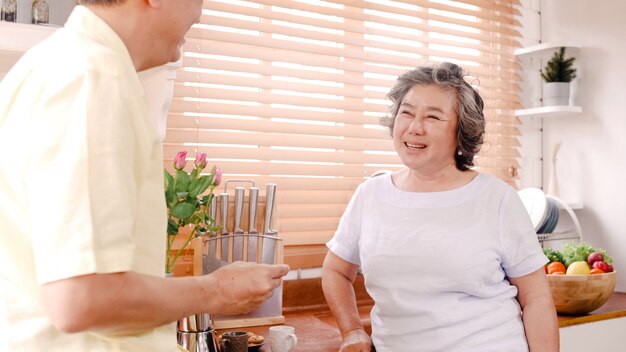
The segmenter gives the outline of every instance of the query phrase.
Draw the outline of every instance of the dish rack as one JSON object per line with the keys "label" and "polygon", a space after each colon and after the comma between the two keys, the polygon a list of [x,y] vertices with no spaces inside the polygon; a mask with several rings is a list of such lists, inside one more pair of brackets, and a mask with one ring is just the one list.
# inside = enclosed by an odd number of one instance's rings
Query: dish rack
{"label": "dish rack", "polygon": [[537,234],[539,241],[543,247],[543,242],[553,241],[560,240],[570,240],[574,239],[580,241],[578,242],[583,242],[582,230],[580,224],[576,215],[572,208],[565,202],[559,198],[551,195],[546,195],[546,198],[551,200],[558,204],[559,208],[565,211],[568,215],[572,223],[573,228],[564,230],[547,233]]}

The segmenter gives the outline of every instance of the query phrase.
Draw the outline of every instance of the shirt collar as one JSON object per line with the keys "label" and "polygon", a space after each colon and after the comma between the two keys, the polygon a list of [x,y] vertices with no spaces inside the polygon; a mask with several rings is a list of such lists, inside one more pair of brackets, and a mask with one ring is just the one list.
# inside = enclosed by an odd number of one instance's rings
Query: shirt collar
{"label": "shirt collar", "polygon": [[79,32],[91,37],[96,41],[108,47],[117,52],[127,65],[134,68],[133,62],[129,52],[123,41],[119,36],[106,22],[85,6],[77,5],[72,12],[64,26],[68,30]]}

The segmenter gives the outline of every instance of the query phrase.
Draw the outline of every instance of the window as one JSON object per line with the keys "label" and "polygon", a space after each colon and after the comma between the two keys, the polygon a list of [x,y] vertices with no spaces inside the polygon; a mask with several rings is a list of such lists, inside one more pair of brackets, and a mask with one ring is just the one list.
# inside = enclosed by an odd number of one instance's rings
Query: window
{"label": "window", "polygon": [[378,125],[378,118],[387,112],[386,94],[399,74],[421,64],[446,60],[460,64],[471,74],[485,101],[487,122],[485,144],[477,160],[478,168],[514,184],[518,162],[518,122],[512,111],[518,107],[518,68],[512,50],[518,46],[515,1],[382,0],[346,1],[282,0],[236,1],[205,1],[202,20],[189,31],[184,49],[183,67],[178,71],[164,148],[165,166],[170,168],[176,151],[195,149],[208,154],[211,163],[224,169],[225,178],[253,179],[263,192],[266,183],[276,183],[278,188],[274,225],[287,246],[285,261],[296,266],[320,265],[325,243],[333,235],[343,211],[358,184],[377,170],[401,168],[387,131]]}

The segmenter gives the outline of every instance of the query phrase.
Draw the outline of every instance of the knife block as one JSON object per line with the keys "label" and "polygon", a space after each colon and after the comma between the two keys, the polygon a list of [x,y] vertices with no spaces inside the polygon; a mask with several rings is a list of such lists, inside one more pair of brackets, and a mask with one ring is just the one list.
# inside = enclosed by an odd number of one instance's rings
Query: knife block
{"label": "knife block", "polygon": [[[241,241],[243,250],[240,256],[244,261],[261,262],[263,248],[269,246],[275,248],[273,264],[283,264],[283,246],[282,239],[274,236],[251,234],[234,234],[232,235],[209,237],[203,239],[202,262],[202,274],[208,274],[227,264],[231,263],[236,256],[234,250],[236,241]],[[256,309],[249,313],[235,316],[213,315],[215,329],[224,329],[253,326],[282,324],[286,321],[282,314],[282,285],[276,288],[272,296],[266,300]],[[251,252],[247,249],[251,243],[256,243],[256,252]]]}

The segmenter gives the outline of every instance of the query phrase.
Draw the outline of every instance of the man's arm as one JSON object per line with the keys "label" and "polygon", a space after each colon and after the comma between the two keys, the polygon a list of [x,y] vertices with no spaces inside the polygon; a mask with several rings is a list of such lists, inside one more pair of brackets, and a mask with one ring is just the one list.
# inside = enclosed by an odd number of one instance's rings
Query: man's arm
{"label": "man's arm", "polygon": [[44,305],[54,325],[61,331],[68,333],[87,331],[97,331],[109,333],[130,333],[142,331],[165,324],[195,313],[239,314],[251,311],[272,295],[273,290],[280,285],[282,278],[289,270],[288,265],[271,265],[237,262],[223,267],[208,275],[191,277],[171,278],[162,278],[131,272],[104,274],[91,274],[57,281],[46,284],[42,287]]}
{"label": "man's arm", "polygon": [[517,297],[522,309],[522,317],[530,352],[540,351],[551,352],[559,352],[559,329],[556,312],[551,293],[545,274],[544,268],[542,266],[540,269],[530,274],[517,278],[509,278],[510,283],[517,287],[518,291]]}

